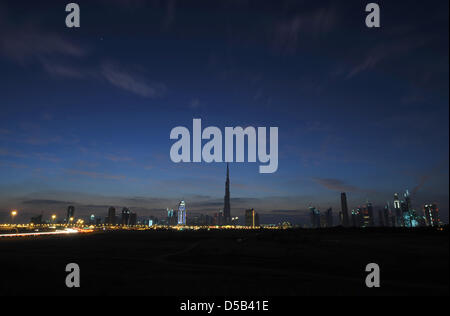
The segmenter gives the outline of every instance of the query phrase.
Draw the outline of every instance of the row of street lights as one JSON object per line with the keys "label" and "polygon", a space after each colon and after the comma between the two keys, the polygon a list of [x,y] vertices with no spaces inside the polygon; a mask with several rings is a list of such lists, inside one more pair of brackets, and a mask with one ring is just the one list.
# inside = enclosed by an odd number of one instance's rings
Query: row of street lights
{"label": "row of street lights", "polygon": [[[11,224],[14,224],[14,218],[17,216],[18,212],[17,210],[12,210],[11,213]],[[57,217],[54,213],[51,217],[53,222],[54,224]],[[70,221],[72,221],[75,219],[72,217],[71,216]]]}

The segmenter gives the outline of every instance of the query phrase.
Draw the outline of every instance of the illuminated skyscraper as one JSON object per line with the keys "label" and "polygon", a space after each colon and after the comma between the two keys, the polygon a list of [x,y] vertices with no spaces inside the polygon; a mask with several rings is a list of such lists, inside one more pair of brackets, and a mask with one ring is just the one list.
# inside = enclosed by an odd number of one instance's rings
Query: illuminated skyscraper
{"label": "illuminated skyscraper", "polygon": [[245,225],[251,227],[258,227],[259,225],[259,216],[254,209],[249,209],[245,211]]}
{"label": "illuminated skyscraper", "polygon": [[426,225],[432,227],[436,227],[440,226],[439,212],[438,208],[436,204],[425,204],[424,207],[424,214]]}
{"label": "illuminated skyscraper", "polygon": [[311,224],[311,228],[319,228],[321,227],[320,222],[320,211],[314,207],[309,207],[310,213]]}
{"label": "illuminated skyscraper", "polygon": [[395,222],[397,227],[399,227],[403,226],[403,218],[401,208],[401,202],[400,202],[398,193],[395,193],[394,196],[394,204]]}
{"label": "illuminated skyscraper", "polygon": [[403,221],[403,226],[408,227],[414,227],[418,225],[414,223],[416,220],[414,212],[411,205],[411,200],[410,195],[408,190],[406,190],[404,194],[404,201],[401,202],[401,206]]}
{"label": "illuminated skyscraper", "polygon": [[345,192],[341,193],[341,204],[342,220],[342,224],[344,227],[348,227],[349,225],[348,208],[346,194]]}
{"label": "illuminated skyscraper", "polygon": [[227,162],[227,168],[226,179],[225,188],[224,205],[224,209],[223,211],[225,224],[227,225],[231,223],[231,218],[230,199],[230,189],[229,170],[229,166]]}
{"label": "illuminated skyscraper", "polygon": [[399,193],[395,193],[394,196],[394,209],[400,209],[400,202],[398,194]]}
{"label": "illuminated skyscraper", "polygon": [[125,206],[122,210],[122,215],[121,224],[124,226],[128,226],[130,223],[130,217],[131,211],[126,207]]}
{"label": "illuminated skyscraper", "polygon": [[355,209],[353,209],[352,212],[351,216],[352,220],[352,226],[355,227],[360,227],[362,224],[362,220],[361,209],[359,208]]}
{"label": "illuminated skyscraper", "polygon": [[373,227],[374,225],[374,216],[373,207],[371,203],[368,202],[359,209],[360,213],[361,226],[364,227]]}
{"label": "illuminated skyscraper", "polygon": [[177,212],[172,209],[167,209],[167,221],[168,225],[172,226],[173,225],[177,225],[178,220],[177,216]]}
{"label": "illuminated skyscraper", "polygon": [[178,208],[178,225],[186,225],[186,208],[185,201],[183,200],[181,201],[180,202]]}

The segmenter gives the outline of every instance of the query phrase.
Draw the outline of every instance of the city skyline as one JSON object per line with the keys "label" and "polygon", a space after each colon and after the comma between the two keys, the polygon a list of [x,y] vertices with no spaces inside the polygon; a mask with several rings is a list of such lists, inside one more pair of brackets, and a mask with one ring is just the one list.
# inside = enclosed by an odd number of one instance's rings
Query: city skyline
{"label": "city skyline", "polygon": [[[174,164],[169,157],[171,129],[176,126],[189,126],[194,118],[201,118],[206,126],[279,126],[279,168],[275,174],[261,175],[255,163],[230,163],[232,178],[230,207],[231,215],[255,208],[262,223],[287,220],[293,223],[309,223],[309,205],[324,211],[331,207],[336,214],[341,204],[340,193],[347,192],[348,212],[369,200],[377,212],[397,194],[410,190],[413,208],[421,212],[424,204],[437,203],[443,221],[448,223],[449,196],[448,171],[448,1],[435,1],[425,7],[418,1],[408,1],[406,11],[402,1],[380,3],[383,11],[382,29],[370,31],[364,24],[364,7],[360,1],[311,3],[286,1],[266,2],[195,1],[190,3],[149,1],[80,2],[83,19],[80,29],[66,29],[64,5],[47,2],[24,4],[10,2],[0,5],[0,66],[4,75],[0,80],[1,109],[0,128],[0,221],[8,221],[10,210],[19,209],[17,220],[25,221],[43,211],[64,216],[68,205],[75,205],[78,215],[105,214],[112,205],[119,213],[125,206],[142,216],[159,216],[185,199],[189,211],[212,214],[224,207],[224,163]],[[431,25],[423,15],[433,20]]]}
{"label": "city skyline", "polygon": [[[176,209],[167,207],[165,213],[153,214],[139,215],[127,206],[122,207],[121,216],[115,214],[115,206],[109,206],[106,215],[91,212],[87,215],[75,216],[75,209],[74,205],[68,205],[65,217],[58,217],[58,212],[52,211],[44,217],[44,211],[39,215],[31,217],[30,223],[37,224],[69,224],[80,223],[92,225],[147,226],[157,225],[162,226],[231,226],[240,225],[256,227],[260,225],[288,225],[308,227],[304,222],[291,222],[288,217],[281,217],[276,221],[263,219],[260,223],[260,214],[253,208],[238,210],[232,215],[230,205],[230,180],[229,165],[227,162],[226,169],[225,194],[222,208],[210,213],[206,214],[189,210],[184,199],[179,201]],[[309,228],[327,228],[339,226],[346,227],[412,227],[439,226],[446,223],[441,217],[437,203],[428,203],[418,208],[414,208],[409,191],[406,190],[401,201],[399,194],[395,193],[392,201],[387,201],[383,208],[373,206],[369,200],[353,207],[349,211],[346,192],[342,192],[340,208],[333,213],[333,207],[326,208],[326,212],[321,213],[320,209],[312,205],[308,206],[308,215],[310,219]],[[15,208],[10,215],[9,219],[13,221],[19,213]],[[295,214],[300,217],[306,214]]]}

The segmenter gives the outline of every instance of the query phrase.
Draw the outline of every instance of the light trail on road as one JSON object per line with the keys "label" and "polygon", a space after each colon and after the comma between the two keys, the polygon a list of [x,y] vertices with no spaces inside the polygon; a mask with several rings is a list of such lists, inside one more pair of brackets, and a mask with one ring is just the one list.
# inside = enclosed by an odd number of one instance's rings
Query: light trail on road
{"label": "light trail on road", "polygon": [[1,234],[0,233],[0,238],[3,237],[17,237],[34,236],[49,235],[53,235],[70,234],[79,233],[79,231],[75,229],[73,229],[67,228],[67,229],[59,231],[47,232],[41,232],[21,233]]}

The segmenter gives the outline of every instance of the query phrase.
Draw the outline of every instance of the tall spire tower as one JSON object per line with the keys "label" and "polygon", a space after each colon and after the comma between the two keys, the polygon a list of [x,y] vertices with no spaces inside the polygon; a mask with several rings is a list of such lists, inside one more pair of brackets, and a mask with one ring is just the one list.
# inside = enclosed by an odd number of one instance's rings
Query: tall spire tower
{"label": "tall spire tower", "polygon": [[224,208],[223,212],[224,216],[225,224],[229,224],[231,223],[230,204],[230,190],[229,171],[229,166],[227,162],[227,170],[225,188],[224,204]]}

